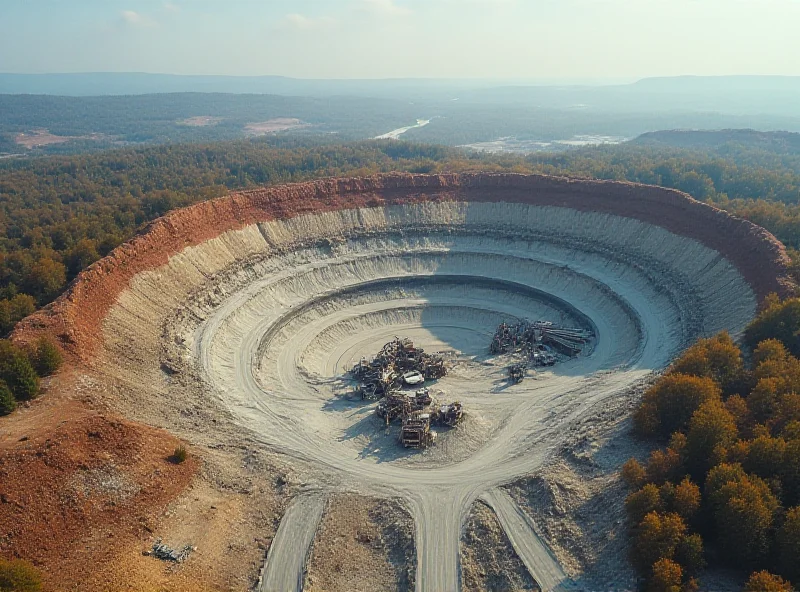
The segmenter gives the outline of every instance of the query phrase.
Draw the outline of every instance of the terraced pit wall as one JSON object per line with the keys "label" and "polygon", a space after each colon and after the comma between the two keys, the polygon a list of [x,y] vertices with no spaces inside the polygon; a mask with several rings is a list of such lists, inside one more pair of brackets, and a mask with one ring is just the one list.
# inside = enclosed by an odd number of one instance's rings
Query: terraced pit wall
{"label": "terraced pit wall", "polygon": [[632,218],[661,227],[673,233],[693,239],[718,252],[736,267],[760,300],[773,291],[785,297],[793,288],[786,272],[789,260],[784,247],[775,237],[760,227],[671,189],[620,182],[580,180],[536,175],[497,174],[427,175],[392,174],[364,178],[334,179],[264,188],[240,192],[172,212],[148,225],[143,232],[82,272],[59,299],[20,323],[12,336],[17,341],[26,342],[45,332],[57,338],[69,353],[79,359],[88,360],[101,344],[103,319],[136,274],[162,266],[184,249],[253,224],[301,215],[339,210],[434,201],[501,202],[560,207]]}

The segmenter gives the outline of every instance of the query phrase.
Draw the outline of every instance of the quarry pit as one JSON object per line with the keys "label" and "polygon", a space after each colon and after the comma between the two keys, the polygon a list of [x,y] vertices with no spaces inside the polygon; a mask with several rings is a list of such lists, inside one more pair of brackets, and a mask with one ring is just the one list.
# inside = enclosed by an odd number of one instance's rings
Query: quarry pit
{"label": "quarry pit", "polygon": [[[66,295],[16,329],[20,341],[47,331],[69,350],[75,367],[104,390],[104,402],[125,417],[169,430],[201,450],[236,446],[271,459],[293,475],[292,495],[266,557],[259,585],[261,591],[301,589],[309,550],[328,499],[343,494],[388,500],[405,508],[413,521],[417,591],[458,590],[461,584],[460,543],[469,515],[478,499],[494,511],[518,557],[542,590],[570,589],[575,575],[560,562],[526,511],[504,486],[544,469],[601,410],[629,398],[694,339],[726,330],[737,335],[755,314],[759,301],[770,292],[782,293],[787,258],[782,246],[763,229],[671,190],[633,184],[505,174],[395,175],[322,181],[245,191],[174,212],[152,223],[143,233],[82,273]],[[459,399],[467,411],[465,421],[424,452],[404,450],[374,415],[375,402],[353,399],[346,373],[360,358],[371,355],[397,335],[448,356],[450,372],[430,387],[447,399]],[[487,351],[497,324],[526,318],[592,331],[592,348],[551,368],[540,368],[521,384],[508,385],[505,362]]]}

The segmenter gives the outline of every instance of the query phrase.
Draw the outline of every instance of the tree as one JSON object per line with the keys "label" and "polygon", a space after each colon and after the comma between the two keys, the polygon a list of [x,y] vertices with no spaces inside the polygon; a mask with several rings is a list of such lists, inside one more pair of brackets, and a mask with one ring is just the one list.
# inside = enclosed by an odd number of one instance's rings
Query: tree
{"label": "tree", "polygon": [[775,378],[761,378],[747,397],[747,405],[750,412],[755,421],[760,423],[764,423],[770,420],[778,408],[778,398],[780,387],[779,379]]}
{"label": "tree", "polygon": [[0,380],[6,383],[17,401],[29,400],[38,394],[39,384],[39,379],[28,358],[23,351],[6,340],[0,340]]}
{"label": "tree", "polygon": [[0,592],[39,592],[42,588],[41,578],[38,571],[29,563],[22,561],[7,561],[0,558]]}
{"label": "tree", "polygon": [[656,512],[650,512],[645,517],[635,531],[634,542],[631,552],[631,558],[633,563],[641,572],[646,573],[655,562],[661,559],[672,559],[676,549],[686,533],[686,525],[678,515],[673,513],[663,514]]}
{"label": "tree", "polygon": [[35,311],[35,302],[34,298],[26,294],[17,294],[9,299],[0,299],[0,335],[5,334],[11,331],[17,322],[31,314]]}
{"label": "tree", "polygon": [[683,471],[683,461],[680,454],[673,447],[668,447],[664,450],[655,450],[651,452],[646,469],[646,479],[648,482],[660,485],[667,481],[676,479],[680,477]]}
{"label": "tree", "polygon": [[14,411],[17,405],[14,395],[3,381],[0,381],[0,416],[8,415]]}
{"label": "tree", "polygon": [[29,358],[35,370],[40,377],[49,376],[57,372],[63,362],[63,356],[60,350],[50,338],[43,336],[39,338],[30,352]]}
{"label": "tree", "polygon": [[735,419],[727,410],[719,399],[712,399],[701,404],[690,420],[687,436],[686,458],[689,470],[695,477],[702,477],[710,467],[714,466],[721,460],[719,451],[724,450],[734,442],[738,432]]}
{"label": "tree", "polygon": [[78,241],[69,251],[66,257],[66,261],[70,277],[75,277],[81,271],[100,258],[95,241],[85,238]]}
{"label": "tree", "polygon": [[729,463],[721,463],[713,468],[708,472],[705,484],[705,492],[706,496],[712,504],[717,504],[720,499],[720,492],[723,486],[731,482],[739,482],[746,478],[746,474],[742,466],[737,463],[727,464]]}
{"label": "tree", "polygon": [[789,424],[794,423],[800,423],[800,394],[794,393],[787,393],[780,396],[778,402],[778,407],[777,416],[775,419],[775,425],[782,429]]}
{"label": "tree", "polygon": [[737,427],[740,432],[744,431],[751,421],[750,411],[746,401],[742,396],[737,394],[729,397],[724,404],[726,409],[735,419]]}
{"label": "tree", "polygon": [[630,494],[626,499],[625,504],[626,510],[631,524],[636,525],[640,524],[645,517],[652,512],[660,511],[662,508],[662,499],[660,493],[659,488],[652,483],[648,483],[640,490]]}
{"label": "tree", "polygon": [[725,392],[729,392],[740,381],[744,368],[741,352],[727,332],[723,332],[711,338],[699,340],[682,355],[670,368],[670,372],[709,378],[715,381]]}
{"label": "tree", "polygon": [[800,506],[789,509],[786,513],[785,520],[777,536],[778,546],[778,563],[780,567],[780,572],[791,581],[796,582],[800,582]]}
{"label": "tree", "polygon": [[652,565],[652,574],[646,588],[647,592],[681,592],[681,585],[683,577],[683,573],[680,565],[669,559],[665,558],[659,560]]}
{"label": "tree", "polygon": [[660,378],[645,394],[641,405],[634,415],[634,425],[639,433],[646,436],[660,436],[666,438],[674,432],[685,428],[694,413],[703,402],[721,398],[720,388],[710,378],[693,376],[676,373],[671,373]]}
{"label": "tree", "polygon": [[788,351],[782,342],[773,338],[768,338],[759,342],[753,353],[753,364],[757,367],[763,363],[769,361],[782,361],[786,359],[788,355]]}
{"label": "tree", "polygon": [[788,441],[784,455],[784,466],[782,472],[785,491],[788,502],[792,504],[796,504],[800,503],[800,438]]}
{"label": "tree", "polygon": [[675,487],[672,495],[672,499],[668,507],[687,521],[692,519],[700,507],[701,499],[700,488],[687,477],[686,477]]}
{"label": "tree", "polygon": [[748,472],[753,473],[763,478],[767,479],[780,476],[783,471],[787,446],[786,441],[781,438],[776,438],[766,435],[762,435],[749,442],[747,458],[743,464],[744,469]]}
{"label": "tree", "polygon": [[730,481],[721,486],[711,499],[714,509],[715,524],[720,545],[727,557],[736,564],[757,565],[768,556],[770,547],[770,532],[774,525],[779,502],[766,483],[758,477],[746,475],[738,481]]}
{"label": "tree", "polygon": [[750,347],[755,347],[759,342],[772,338],[779,340],[794,356],[800,355],[800,299],[793,298],[782,302],[774,303],[763,311],[746,329],[744,335],[745,340]]}
{"label": "tree", "polygon": [[699,534],[693,534],[683,538],[678,545],[676,549],[674,558],[682,567],[685,573],[689,575],[695,575],[701,571],[705,566],[704,552],[702,539]]}
{"label": "tree", "polygon": [[794,592],[790,583],[777,576],[765,571],[761,571],[752,574],[749,579],[744,588],[744,592]]}
{"label": "tree", "polygon": [[59,294],[66,284],[66,269],[63,264],[50,258],[41,258],[32,268],[27,278],[26,287],[27,291],[35,295],[40,302],[46,302],[54,298]]}

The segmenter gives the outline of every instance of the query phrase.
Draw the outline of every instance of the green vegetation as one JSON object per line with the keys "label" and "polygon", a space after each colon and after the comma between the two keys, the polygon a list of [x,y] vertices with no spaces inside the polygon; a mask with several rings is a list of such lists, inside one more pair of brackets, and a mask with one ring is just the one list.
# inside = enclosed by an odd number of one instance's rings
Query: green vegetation
{"label": "green vegetation", "polygon": [[0,558],[0,592],[39,592],[42,588],[41,577],[37,569],[25,561],[7,561]]}
{"label": "green vegetation", "polygon": [[0,381],[4,382],[12,393],[17,401],[26,401],[35,397],[39,389],[39,378],[25,352],[8,341],[2,340],[0,344]]}
{"label": "green vegetation", "polygon": [[41,338],[31,349],[22,349],[7,340],[0,340],[0,416],[7,415],[15,410],[18,402],[27,401],[34,398],[38,395],[40,386],[40,377],[48,376],[56,372],[63,361],[62,354],[56,345],[47,338]]}
{"label": "green vegetation", "polygon": [[782,302],[771,296],[763,313],[746,329],[747,340],[753,347],[750,366],[744,363],[742,352],[726,333],[697,342],[647,391],[633,417],[636,433],[646,438],[667,443],[666,447],[653,450],[645,466],[632,459],[623,466],[622,476],[633,490],[625,502],[632,530],[631,559],[652,590],[694,591],[698,583],[693,579],[704,566],[704,540],[729,567],[754,571],[745,590],[791,590],[790,581],[800,581],[800,397],[800,361],[790,348],[800,331],[799,298]]}
{"label": "green vegetation", "polygon": [[8,415],[16,409],[17,404],[13,394],[4,381],[0,381],[0,416]]}
{"label": "green vegetation", "polygon": [[63,356],[59,348],[53,342],[50,338],[42,336],[34,345],[28,353],[30,361],[38,375],[42,377],[49,376],[56,373],[63,363]]}
{"label": "green vegetation", "polygon": [[179,464],[185,462],[188,458],[188,449],[184,445],[180,445],[176,447],[170,459],[172,463]]}

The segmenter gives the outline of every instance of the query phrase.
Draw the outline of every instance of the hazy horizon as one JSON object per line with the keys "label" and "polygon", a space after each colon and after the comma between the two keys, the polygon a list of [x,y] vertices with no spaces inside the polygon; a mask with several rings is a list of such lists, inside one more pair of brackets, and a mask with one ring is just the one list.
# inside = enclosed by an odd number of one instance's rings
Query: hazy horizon
{"label": "hazy horizon", "polygon": [[0,41],[0,72],[25,74],[104,72],[231,76],[281,76],[303,79],[443,79],[523,81],[536,84],[613,84],[660,76],[800,75],[800,39],[795,30],[800,18],[800,0],[675,0],[669,3],[656,0],[289,0],[256,1],[188,0],[169,2],[161,0],[4,0],[0,14],[7,27]]}

